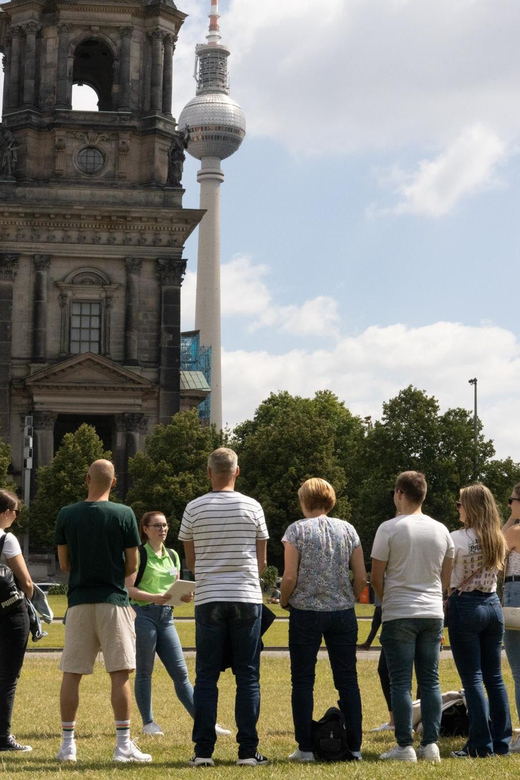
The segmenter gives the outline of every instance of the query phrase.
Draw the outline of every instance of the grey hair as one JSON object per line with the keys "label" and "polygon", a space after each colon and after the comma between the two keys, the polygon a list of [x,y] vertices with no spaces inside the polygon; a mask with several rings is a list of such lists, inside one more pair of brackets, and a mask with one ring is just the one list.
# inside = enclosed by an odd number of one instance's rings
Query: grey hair
{"label": "grey hair", "polygon": [[238,460],[237,454],[229,448],[222,447],[213,451],[208,458],[208,467],[212,472],[214,474],[234,474],[237,468]]}

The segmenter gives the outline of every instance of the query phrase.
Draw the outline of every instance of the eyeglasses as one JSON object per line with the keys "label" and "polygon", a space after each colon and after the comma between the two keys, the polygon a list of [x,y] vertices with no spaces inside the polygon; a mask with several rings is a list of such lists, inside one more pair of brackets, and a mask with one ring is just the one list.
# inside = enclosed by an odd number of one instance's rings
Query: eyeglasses
{"label": "eyeglasses", "polygon": [[462,505],[461,501],[456,501],[456,505],[457,509],[460,509]]}
{"label": "eyeglasses", "polygon": [[21,511],[20,509],[11,509],[10,511],[14,512],[16,518],[18,517]]}
{"label": "eyeglasses", "polygon": [[510,507],[514,501],[520,501],[520,498],[516,497],[511,497],[508,499],[508,503]]}
{"label": "eyeglasses", "polygon": [[151,528],[153,528],[159,531],[161,531],[165,529],[168,529],[168,524],[164,523],[165,524],[157,523],[155,524],[151,524],[146,526],[146,527]]}

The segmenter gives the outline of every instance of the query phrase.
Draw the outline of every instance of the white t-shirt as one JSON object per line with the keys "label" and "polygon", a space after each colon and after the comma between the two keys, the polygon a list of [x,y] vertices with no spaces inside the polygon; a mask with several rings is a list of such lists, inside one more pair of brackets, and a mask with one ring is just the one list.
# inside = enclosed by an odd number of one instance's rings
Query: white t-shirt
{"label": "white t-shirt", "polygon": [[[476,533],[473,528],[464,528],[451,533],[455,548],[455,560],[450,582],[451,588],[458,588],[469,577],[482,566],[483,557],[480,543]],[[472,577],[460,590],[464,592],[479,590],[485,592],[495,592],[497,587],[497,570],[484,568]]]}
{"label": "white t-shirt", "polygon": [[22,554],[21,548],[18,539],[11,533],[6,534],[6,532],[2,529],[0,529],[0,540],[3,536],[7,536],[6,537],[3,548],[2,554],[5,558],[7,560],[18,555]]}
{"label": "white t-shirt", "polygon": [[179,534],[180,541],[193,541],[195,554],[195,579],[197,583],[195,598],[195,605],[216,601],[262,603],[262,594],[259,580],[256,541],[269,538],[261,505],[255,500],[236,491],[214,491],[201,496],[188,504],[184,513]]}
{"label": "white t-shirt", "polygon": [[441,570],[445,557],[452,558],[454,554],[454,546],[449,531],[443,524],[424,514],[414,514],[395,517],[381,524],[376,533],[371,553],[372,558],[387,562],[382,607],[382,622],[405,618],[443,618]]}

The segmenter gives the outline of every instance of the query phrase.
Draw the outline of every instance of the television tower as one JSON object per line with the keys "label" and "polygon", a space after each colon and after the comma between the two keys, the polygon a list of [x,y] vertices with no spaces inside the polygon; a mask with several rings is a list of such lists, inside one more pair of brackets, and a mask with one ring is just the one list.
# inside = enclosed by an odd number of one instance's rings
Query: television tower
{"label": "television tower", "polygon": [[225,180],[220,162],[237,151],[245,135],[245,118],[242,109],[230,96],[227,61],[231,51],[220,43],[218,0],[211,0],[210,22],[207,43],[196,45],[195,78],[197,82],[196,97],[189,101],[181,113],[178,124],[181,131],[189,130],[188,153],[202,162],[197,177],[200,187],[200,208],[207,211],[199,226],[195,329],[200,331],[200,346],[211,347],[211,371],[210,420],[218,430],[222,429],[221,331],[220,254],[220,185]]}

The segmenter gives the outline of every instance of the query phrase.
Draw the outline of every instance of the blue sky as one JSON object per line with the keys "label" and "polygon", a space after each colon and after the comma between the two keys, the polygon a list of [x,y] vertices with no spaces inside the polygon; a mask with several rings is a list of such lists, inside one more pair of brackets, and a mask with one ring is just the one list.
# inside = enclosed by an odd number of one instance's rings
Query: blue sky
{"label": "blue sky", "polygon": [[[494,440],[498,456],[520,460],[520,318],[517,304],[520,188],[520,49],[517,40],[520,18],[519,0],[262,0],[220,0],[222,42],[230,46],[231,95],[241,104],[247,119],[247,136],[240,150],[223,163],[226,179],[222,187],[222,275],[224,420],[231,425],[252,416],[257,405],[272,391],[287,390],[304,396],[329,387],[356,413],[381,417],[381,404],[410,383],[437,397],[443,409],[459,405],[472,410],[473,390],[467,379],[478,377],[479,411],[486,436]],[[194,96],[193,68],[195,43],[205,41],[210,0],[177,0],[178,9],[190,14],[181,31],[175,57],[174,115]],[[188,272],[183,291],[183,326],[193,327],[196,256],[196,234],[187,244]],[[197,161],[189,159],[184,169],[185,207],[198,206]]]}

